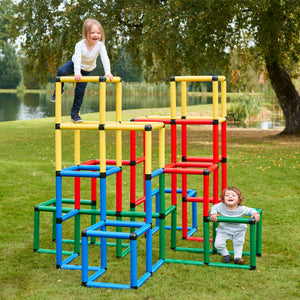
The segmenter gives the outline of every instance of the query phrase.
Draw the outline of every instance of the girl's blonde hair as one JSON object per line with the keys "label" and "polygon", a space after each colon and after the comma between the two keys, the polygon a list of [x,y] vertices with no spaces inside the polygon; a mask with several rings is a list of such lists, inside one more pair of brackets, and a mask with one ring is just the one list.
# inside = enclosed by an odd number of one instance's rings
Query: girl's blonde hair
{"label": "girl's blonde hair", "polygon": [[228,187],[224,189],[222,194],[221,201],[224,202],[224,199],[226,191],[231,190],[229,191],[234,191],[238,196],[238,205],[241,206],[243,202],[244,198],[242,195],[241,191],[238,188],[231,186],[229,187]]}
{"label": "girl's blonde hair", "polygon": [[105,42],[105,36],[104,31],[101,24],[96,20],[92,19],[86,19],[83,25],[83,37],[86,38],[88,37],[88,32],[91,31],[91,27],[94,25],[96,25],[97,26],[99,30],[101,35],[101,39],[104,44]]}

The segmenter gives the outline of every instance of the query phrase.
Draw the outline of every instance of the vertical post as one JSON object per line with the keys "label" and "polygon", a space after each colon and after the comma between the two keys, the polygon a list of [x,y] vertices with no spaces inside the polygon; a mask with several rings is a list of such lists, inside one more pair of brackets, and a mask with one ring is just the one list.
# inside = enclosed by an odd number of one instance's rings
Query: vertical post
{"label": "vertical post", "polygon": [[159,223],[159,258],[161,259],[165,259],[165,173],[163,173],[159,175],[159,212],[160,216]]}
{"label": "vertical post", "polygon": [[252,270],[256,268],[256,224],[255,219],[250,219],[250,255],[250,269]]}
{"label": "vertical post", "polygon": [[35,206],[34,213],[34,251],[38,251],[39,247],[39,238],[40,230],[39,232],[40,224],[40,213],[37,206],[36,208]]}
{"label": "vertical post", "polygon": [[227,184],[227,124],[226,120],[227,115],[226,106],[226,81],[224,80],[222,81],[221,82],[221,117],[226,119],[221,125],[221,132],[222,138],[221,137],[222,150],[221,148],[222,154],[222,191],[226,188]]}
{"label": "vertical post", "polygon": [[[135,211],[136,190],[136,131],[130,131],[130,211]],[[131,216],[130,219],[131,221],[135,221],[135,217]],[[130,228],[130,232],[134,232],[134,228]]]}
{"label": "vertical post", "polygon": [[137,240],[130,240],[130,250],[131,248],[130,255],[130,271],[131,269],[130,276],[130,284],[131,288],[137,288]]}
{"label": "vertical post", "polygon": [[209,264],[209,221],[208,223],[207,218],[209,215],[209,174],[203,174],[203,215],[204,219],[203,226],[204,248],[204,262],[205,264]]}
{"label": "vertical post", "polygon": [[57,268],[61,268],[62,262],[62,180],[61,176],[56,175],[56,180],[56,266]]}

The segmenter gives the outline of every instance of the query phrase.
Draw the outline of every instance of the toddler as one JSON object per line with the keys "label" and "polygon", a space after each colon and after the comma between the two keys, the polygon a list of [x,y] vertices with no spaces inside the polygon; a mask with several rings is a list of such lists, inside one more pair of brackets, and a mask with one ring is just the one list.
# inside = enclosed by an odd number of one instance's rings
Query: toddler
{"label": "toddler", "polygon": [[[247,224],[237,223],[232,223],[220,222],[220,226],[216,230],[215,246],[220,253],[223,257],[222,263],[228,263],[231,261],[231,257],[227,249],[226,245],[226,241],[229,239],[233,241],[234,257],[234,262],[237,264],[244,264],[244,260],[242,258],[243,246],[245,239],[245,235],[247,228]],[[252,216],[258,222],[260,219],[260,215],[255,209],[247,207],[242,205],[244,198],[240,190],[234,187],[227,187],[223,192],[222,198],[222,202],[219,203],[213,206],[210,213],[210,218],[212,222],[217,222],[217,215],[220,214],[220,216],[229,217],[241,217],[244,215],[248,216]]]}

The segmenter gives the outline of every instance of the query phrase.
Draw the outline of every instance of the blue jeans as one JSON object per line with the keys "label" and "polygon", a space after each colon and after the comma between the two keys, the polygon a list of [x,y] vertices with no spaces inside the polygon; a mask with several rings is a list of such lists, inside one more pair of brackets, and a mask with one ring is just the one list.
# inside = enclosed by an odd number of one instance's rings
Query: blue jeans
{"label": "blue jeans", "polygon": [[[71,116],[79,113],[83,100],[85,91],[87,84],[87,82],[76,82],[76,86],[75,91],[73,105],[71,109]],[[66,76],[73,75],[74,73],[74,64],[72,60],[68,61],[68,62],[58,69],[57,76]],[[88,76],[91,72],[81,70],[81,75],[84,76]],[[62,83],[62,90],[63,92],[64,83]]]}

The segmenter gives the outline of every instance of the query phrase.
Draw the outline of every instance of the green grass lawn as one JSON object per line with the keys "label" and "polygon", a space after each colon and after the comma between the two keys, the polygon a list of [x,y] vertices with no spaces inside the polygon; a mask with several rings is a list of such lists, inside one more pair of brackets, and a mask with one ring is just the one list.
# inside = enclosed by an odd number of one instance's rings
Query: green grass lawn
{"label": "green grass lawn", "polygon": [[[300,299],[299,275],[300,259],[300,224],[299,220],[300,202],[299,172],[300,168],[300,136],[278,136],[279,130],[237,129],[228,129],[228,184],[236,186],[242,190],[246,206],[261,208],[263,213],[263,238],[262,257],[257,257],[257,269],[252,271],[246,270],[177,264],[164,264],[139,290],[122,290],[86,288],[81,286],[81,271],[56,270],[55,255],[33,253],[33,218],[34,206],[55,197],[55,171],[54,118],[37,120],[8,122],[0,123],[0,221],[0,299],[162,299]],[[211,128],[197,126],[188,130],[189,139],[188,156],[206,156],[212,149]],[[112,246],[109,250],[109,267],[104,279],[108,282],[129,281],[129,255],[121,259],[115,258],[115,250]],[[81,141],[81,161],[99,157],[98,132],[82,132]],[[51,218],[49,213],[42,214],[40,243],[47,247],[56,247],[51,238]],[[73,165],[73,132],[63,132],[63,167]],[[164,114],[169,110],[159,110],[127,111],[123,112],[123,121],[141,115]],[[166,256],[174,255],[188,259],[202,260],[202,254],[173,253],[169,248],[168,232]],[[124,166],[124,209],[128,207],[128,171]],[[63,192],[68,197],[73,197],[73,184],[70,179],[63,183]],[[187,187],[199,189],[203,181],[196,176],[191,176]],[[139,268],[144,269],[144,240],[142,237],[139,247]],[[89,186],[88,179],[82,179],[82,198],[89,197]],[[109,208],[114,209],[114,184],[108,192]],[[107,143],[108,155],[114,156],[114,134]],[[128,159],[128,134],[124,134],[124,159]],[[170,131],[167,127],[166,150],[166,157],[169,161]],[[153,256],[157,257],[158,248],[157,237],[153,239]],[[83,120],[97,120],[98,114],[83,115]],[[153,165],[157,163],[156,142],[153,146]],[[99,249],[92,245],[91,253],[99,256]],[[114,119],[114,113],[107,113],[107,119]],[[217,255],[211,258],[219,262],[222,258]],[[202,226],[200,205],[198,220]],[[203,247],[194,241],[191,247]],[[177,233],[179,243],[185,243]],[[246,238],[245,250],[250,246]],[[72,232],[72,220],[69,224]]]}

